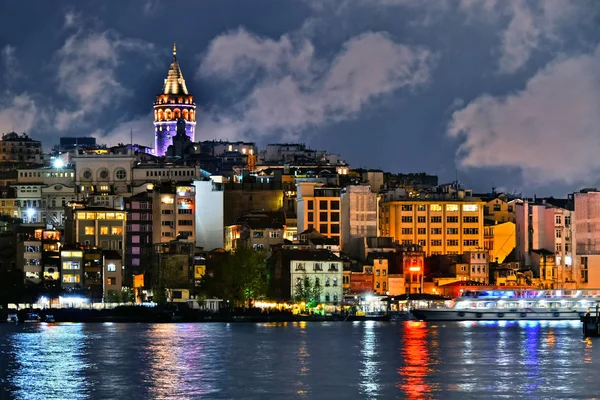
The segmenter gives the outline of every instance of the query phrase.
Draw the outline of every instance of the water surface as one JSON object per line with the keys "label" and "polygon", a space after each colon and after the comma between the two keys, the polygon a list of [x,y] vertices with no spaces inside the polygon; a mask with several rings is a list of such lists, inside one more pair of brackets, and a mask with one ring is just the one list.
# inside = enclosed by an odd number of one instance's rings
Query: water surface
{"label": "water surface", "polygon": [[558,322],[515,323],[453,322],[435,323],[413,322],[353,322],[250,324],[39,324],[26,325],[0,324],[0,399],[307,399],[472,399],[505,398],[558,399],[593,398],[600,395],[600,339],[582,339],[580,322]]}

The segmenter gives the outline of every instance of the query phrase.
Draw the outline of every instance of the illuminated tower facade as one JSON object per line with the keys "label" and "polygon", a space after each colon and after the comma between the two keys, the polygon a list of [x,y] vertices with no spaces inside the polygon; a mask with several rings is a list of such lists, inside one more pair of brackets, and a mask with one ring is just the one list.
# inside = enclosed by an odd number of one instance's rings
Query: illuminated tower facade
{"label": "illuminated tower facade", "polygon": [[168,75],[164,82],[162,93],[158,94],[154,106],[155,148],[155,154],[159,156],[164,156],[168,148],[172,143],[172,138],[177,134],[177,122],[181,117],[185,122],[185,132],[192,142],[195,141],[196,107],[191,94],[189,94],[185,81],[176,57],[176,47],[174,44],[173,51],[173,56]]}

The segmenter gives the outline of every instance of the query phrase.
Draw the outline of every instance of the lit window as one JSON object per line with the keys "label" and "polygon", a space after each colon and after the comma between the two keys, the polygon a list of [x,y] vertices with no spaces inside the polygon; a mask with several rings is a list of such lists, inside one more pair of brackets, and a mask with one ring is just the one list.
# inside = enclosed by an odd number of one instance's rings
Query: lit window
{"label": "lit window", "polygon": [[464,204],[463,207],[463,211],[468,212],[473,212],[478,211],[478,205],[476,204]]}
{"label": "lit window", "polygon": [[116,272],[116,265],[113,263],[109,263],[107,266],[107,271],[110,272]]}
{"label": "lit window", "polygon": [[114,235],[122,235],[122,227],[111,227],[111,234]]}
{"label": "lit window", "polygon": [[446,211],[458,211],[459,208],[457,204],[447,204],[446,207]]}
{"label": "lit window", "polygon": [[84,231],[85,233],[85,235],[94,235],[94,227],[88,226],[86,226]]}
{"label": "lit window", "polygon": [[433,204],[431,205],[430,206],[430,211],[438,212],[442,211],[442,206],[438,204]]}
{"label": "lit window", "polygon": [[101,226],[100,229],[100,235],[107,235],[109,234],[109,230],[108,226]]}

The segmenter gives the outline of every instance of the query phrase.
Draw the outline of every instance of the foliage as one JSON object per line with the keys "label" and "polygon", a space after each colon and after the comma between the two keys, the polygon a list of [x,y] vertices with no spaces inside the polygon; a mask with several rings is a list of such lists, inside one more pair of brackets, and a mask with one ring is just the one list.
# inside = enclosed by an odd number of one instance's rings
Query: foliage
{"label": "foliage", "polygon": [[107,293],[105,300],[108,303],[120,303],[121,301],[121,296],[119,292],[113,290],[109,290]]}
{"label": "foliage", "polygon": [[171,294],[172,292],[166,289],[174,289],[189,288],[189,280],[182,270],[182,260],[176,258],[178,257],[166,257],[154,265],[154,271],[153,275],[154,279],[153,290],[153,301],[159,304],[164,304],[172,301]]}
{"label": "foliage", "polygon": [[309,277],[305,274],[296,283],[294,293],[294,300],[297,302],[304,302],[308,304],[313,303],[318,303],[322,292],[322,287],[319,282],[317,277],[314,281]]}
{"label": "foliage", "polygon": [[131,303],[135,302],[134,293],[133,289],[129,288],[122,288],[121,297],[121,301],[124,303]]}
{"label": "foliage", "polygon": [[22,271],[16,268],[9,269],[1,268],[0,266],[0,306],[6,308],[8,303],[19,303],[24,290],[24,275]]}
{"label": "foliage", "polygon": [[211,271],[207,271],[200,284],[200,288],[203,295],[207,297],[215,297],[230,301],[236,305],[248,305],[254,300],[264,298],[267,289],[266,276],[266,254],[262,251],[257,251],[252,249],[240,248],[222,259],[216,267]]}

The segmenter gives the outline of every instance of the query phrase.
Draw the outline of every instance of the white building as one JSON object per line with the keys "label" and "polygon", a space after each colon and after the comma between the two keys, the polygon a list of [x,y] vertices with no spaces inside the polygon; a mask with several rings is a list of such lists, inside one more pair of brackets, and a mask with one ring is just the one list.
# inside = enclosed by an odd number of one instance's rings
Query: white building
{"label": "white building", "polygon": [[354,253],[353,244],[358,239],[377,236],[378,230],[378,211],[377,194],[372,192],[369,185],[354,185],[345,187],[342,191],[341,196],[342,240],[343,250],[350,253]]}
{"label": "white building", "polygon": [[[516,243],[517,261],[521,261],[526,266],[531,266],[539,275],[542,280],[552,281],[555,287],[560,288],[574,284],[577,279],[573,260],[575,252],[573,247],[574,229],[572,222],[574,218],[574,212],[548,203],[543,199],[540,203],[533,203],[526,201],[515,204],[516,230]],[[552,255],[552,261],[544,260],[544,255]]]}
{"label": "white building", "polygon": [[290,287],[291,299],[295,298],[298,286],[308,278],[311,285],[321,286],[320,303],[337,303],[343,301],[343,264],[341,259],[328,251],[295,251],[290,262],[291,288]]}
{"label": "white building", "polygon": [[64,207],[67,202],[77,200],[77,191],[74,182],[75,172],[74,168],[62,168],[47,167],[32,169],[18,169],[17,182],[14,186],[16,191],[18,206],[18,217],[22,219],[24,223],[38,223],[49,224],[56,228],[62,227],[64,218]]}
{"label": "white building", "polygon": [[208,251],[218,248],[224,248],[224,196],[223,177],[219,176],[213,176],[208,180],[198,180],[193,182],[195,189],[195,196],[196,213],[195,211],[196,246]]}

